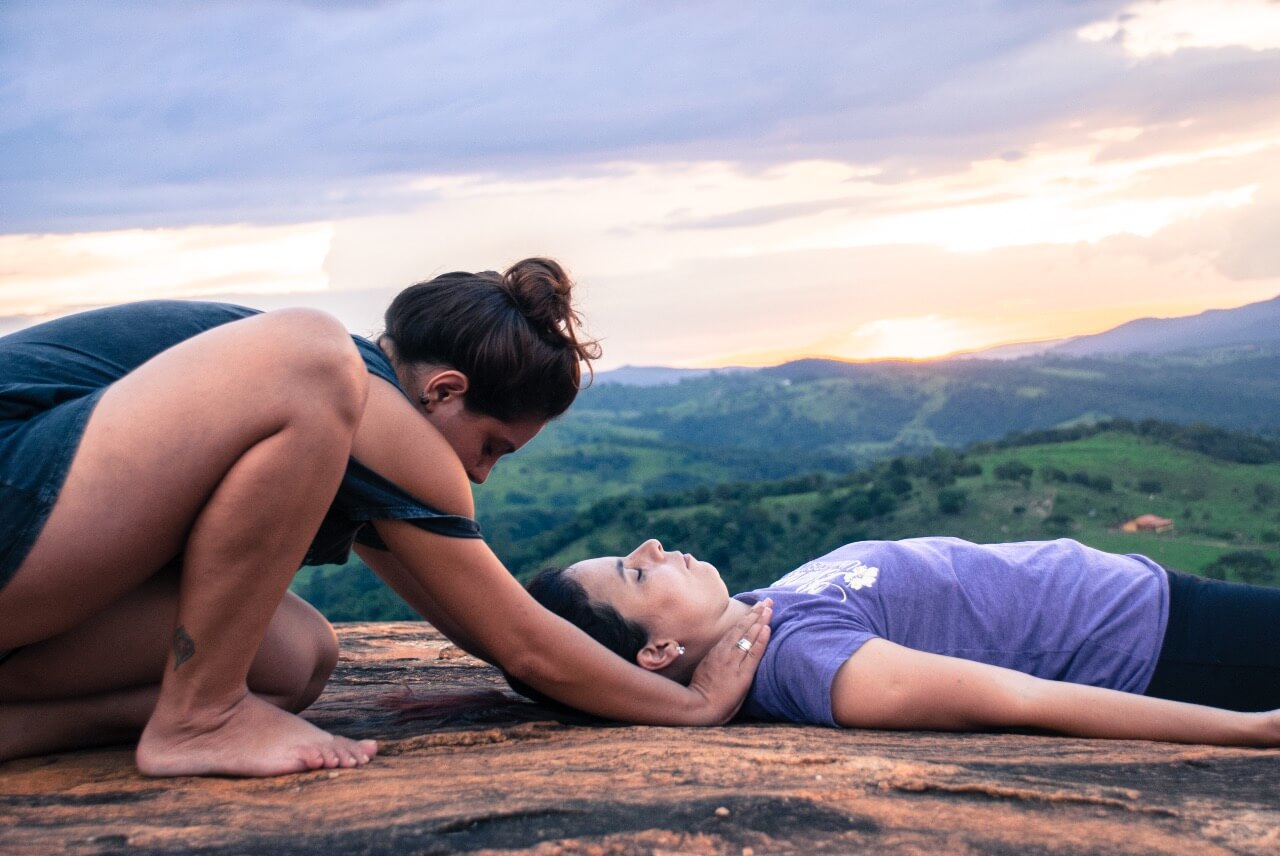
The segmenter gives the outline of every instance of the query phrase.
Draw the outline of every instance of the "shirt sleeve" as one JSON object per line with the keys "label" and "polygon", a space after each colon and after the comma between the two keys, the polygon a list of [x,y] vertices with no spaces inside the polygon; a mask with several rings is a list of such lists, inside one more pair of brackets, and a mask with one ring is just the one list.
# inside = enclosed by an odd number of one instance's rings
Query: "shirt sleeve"
{"label": "shirt sleeve", "polygon": [[[483,536],[476,520],[462,516],[447,514],[420,502],[397,485],[352,458],[337,498],[350,521],[361,524],[354,534],[355,542],[378,549],[387,549],[385,544],[372,526],[366,525],[373,520],[403,520],[429,532],[450,537],[479,539]],[[390,360],[374,342],[359,336],[352,336],[353,340],[370,374],[389,382],[405,395]]]}
{"label": "shirt sleeve", "polygon": [[835,676],[840,667],[870,639],[878,636],[856,619],[819,601],[804,617],[783,624],[770,642],[756,677],[746,709],[748,714],[759,718],[839,727],[833,718],[831,692]]}
{"label": "shirt sleeve", "polygon": [[[339,495],[347,517],[353,521],[365,523],[376,520],[403,520],[424,530],[449,537],[480,539],[482,535],[479,524],[469,517],[444,513],[421,502],[392,482],[355,460],[351,458]],[[361,526],[356,535],[356,540],[360,543],[380,549],[387,549],[371,526]]]}

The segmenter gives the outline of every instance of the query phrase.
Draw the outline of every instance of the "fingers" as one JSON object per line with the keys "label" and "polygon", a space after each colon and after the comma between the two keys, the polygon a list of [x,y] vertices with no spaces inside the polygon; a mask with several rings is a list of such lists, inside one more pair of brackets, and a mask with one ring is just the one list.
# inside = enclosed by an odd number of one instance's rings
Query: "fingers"
{"label": "fingers", "polygon": [[772,614],[772,599],[765,599],[754,604],[747,613],[742,616],[734,626],[734,631],[745,633],[747,629],[762,622],[767,624]]}
{"label": "fingers", "polygon": [[745,632],[736,646],[742,655],[741,662],[746,663],[750,662],[753,669],[762,657],[771,634],[771,629],[767,622],[760,622],[749,627]]}
{"label": "fingers", "polygon": [[723,643],[734,647],[740,652],[744,661],[753,656],[758,660],[767,644],[770,631],[769,624],[772,614],[772,600],[766,599],[755,604],[734,626],[732,631],[722,639]]}
{"label": "fingers", "polygon": [[771,634],[771,628],[767,623],[761,626],[758,636],[751,650],[747,652],[747,659],[753,659],[758,663],[767,647]]}

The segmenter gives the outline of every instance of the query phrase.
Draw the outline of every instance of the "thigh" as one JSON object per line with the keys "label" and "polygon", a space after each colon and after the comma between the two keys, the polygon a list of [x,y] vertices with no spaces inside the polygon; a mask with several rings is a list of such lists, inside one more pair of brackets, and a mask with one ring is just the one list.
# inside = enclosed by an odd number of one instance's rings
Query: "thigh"
{"label": "thigh", "polygon": [[1280,708],[1280,589],[1216,581],[1170,571],[1170,615],[1157,668],[1146,693],[1154,696],[1239,710],[1267,710]]}
{"label": "thigh", "polygon": [[[108,388],[90,417],[55,505],[37,540],[9,583],[0,592],[0,647],[13,647],[52,637],[79,625],[140,584],[181,551],[195,518],[226,472],[251,446],[285,426],[287,419],[333,389],[335,376],[357,375],[356,384],[367,384],[367,374],[347,333],[331,318],[305,310],[255,316],[210,330],[165,351]],[[246,508],[245,515],[268,514],[271,510]]]}
{"label": "thigh", "polygon": [[[76,698],[158,684],[166,667],[178,605],[179,578],[175,570],[166,569],[82,624],[59,635],[22,648],[7,662],[0,665],[0,702],[29,702]],[[248,675],[249,688],[262,695],[295,696],[309,684],[318,665],[331,667],[336,655],[336,641],[329,623],[306,602],[290,592],[276,610]]]}

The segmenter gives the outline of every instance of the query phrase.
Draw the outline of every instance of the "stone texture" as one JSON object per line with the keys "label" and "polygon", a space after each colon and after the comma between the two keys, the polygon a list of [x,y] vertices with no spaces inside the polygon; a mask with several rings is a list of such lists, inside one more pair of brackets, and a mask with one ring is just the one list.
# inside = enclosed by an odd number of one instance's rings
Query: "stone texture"
{"label": "stone texture", "polygon": [[421,694],[502,688],[497,673],[456,650],[425,624],[399,623],[340,625],[344,655],[331,687],[307,716],[332,731],[382,740],[382,753],[370,767],[261,780],[141,778],[126,748],[67,754],[0,764],[0,853],[427,854],[460,852],[557,854],[994,853],[1274,854],[1280,851],[1280,751],[1083,740],[1015,734],[893,733],[747,724],[705,729],[600,726],[561,722],[532,707],[506,704],[459,719],[406,721],[384,698],[408,690]]}

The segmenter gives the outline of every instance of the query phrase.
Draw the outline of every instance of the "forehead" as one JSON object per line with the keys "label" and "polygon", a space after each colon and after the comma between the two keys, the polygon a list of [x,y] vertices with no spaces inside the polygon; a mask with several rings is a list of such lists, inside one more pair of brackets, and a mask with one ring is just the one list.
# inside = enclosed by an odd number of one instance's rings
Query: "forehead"
{"label": "forehead", "polygon": [[621,561],[620,557],[613,556],[593,558],[581,561],[569,566],[566,570],[567,575],[588,590],[589,594],[599,584],[618,577],[617,570]]}
{"label": "forehead", "polygon": [[521,447],[538,434],[546,424],[546,420],[536,418],[504,422],[493,417],[486,416],[487,428],[491,434],[499,436],[508,441],[516,448]]}

